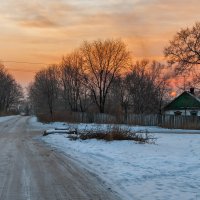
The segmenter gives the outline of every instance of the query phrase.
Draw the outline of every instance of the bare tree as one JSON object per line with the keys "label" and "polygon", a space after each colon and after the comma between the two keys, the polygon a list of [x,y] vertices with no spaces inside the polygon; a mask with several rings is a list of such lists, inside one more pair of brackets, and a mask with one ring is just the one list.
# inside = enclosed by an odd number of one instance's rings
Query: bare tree
{"label": "bare tree", "polygon": [[46,69],[40,71],[35,75],[35,79],[33,84],[30,86],[29,95],[32,100],[32,102],[34,102],[35,109],[39,112],[45,111],[43,110],[46,108],[47,108],[51,117],[51,120],[53,120],[54,112],[56,108],[56,104],[58,101],[59,87],[59,83],[58,70],[56,65],[51,65],[53,66],[50,66]]}
{"label": "bare tree", "polygon": [[171,89],[169,85],[169,80],[171,77],[171,73],[168,72],[165,65],[160,63],[156,61],[152,61],[152,62],[147,61],[148,63],[147,71],[147,75],[148,75],[155,88],[156,93],[159,104],[155,107],[158,107],[159,111],[159,115],[160,114],[162,113],[162,109],[164,104],[168,97],[168,95],[171,91]]}
{"label": "bare tree", "polygon": [[170,65],[175,66],[176,71],[177,73],[181,73],[185,71],[186,70],[194,69],[196,67],[200,65],[200,22],[198,22],[191,28],[181,29],[181,31],[177,33],[173,39],[169,42],[169,46],[164,49],[164,53]]}
{"label": "bare tree", "polygon": [[106,99],[110,89],[112,83],[114,79],[127,65],[130,57],[125,44],[119,40],[107,40],[103,41],[101,40],[91,42],[84,42],[81,48],[81,52],[84,60],[83,66],[84,76],[84,83],[89,90],[91,91],[92,97],[94,101],[98,108],[99,112],[104,113],[105,109]]}
{"label": "bare tree", "polygon": [[83,80],[82,72],[83,64],[83,60],[79,52],[80,51],[74,51],[73,53],[69,54],[63,58],[61,65],[60,64],[61,86],[62,96],[64,100],[66,109],[69,104],[69,106],[71,111],[85,111],[86,107],[86,101],[88,97],[87,93],[87,89],[83,84],[82,78]]}
{"label": "bare tree", "polygon": [[13,79],[8,86],[6,90],[7,90],[7,94],[5,108],[6,113],[9,109],[9,108],[14,107],[16,108],[22,100],[23,98],[23,90],[21,86],[15,82],[15,80]]}
{"label": "bare tree", "polygon": [[121,114],[120,111],[124,114],[124,117],[125,121],[127,120],[129,108],[130,108],[130,103],[131,95],[128,90],[129,86],[125,78],[127,74],[124,77],[120,76],[116,78],[115,79],[111,87],[111,90],[109,94],[109,99],[110,101],[109,108],[113,108],[114,107],[113,111],[117,113],[117,115]]}
{"label": "bare tree", "polygon": [[141,60],[143,61],[138,61],[131,67],[131,71],[127,72],[120,77],[115,78],[112,85],[108,96],[109,102],[109,111],[119,113],[117,114],[123,113],[125,122],[127,121],[129,113],[134,113],[138,114],[147,113],[161,113],[163,105],[169,92],[168,80],[167,72],[164,65],[158,62],[154,61],[151,62],[147,60]]}
{"label": "bare tree", "polygon": [[16,82],[12,76],[7,72],[2,64],[0,64],[0,112],[7,112],[11,109],[17,109],[17,106],[23,97],[23,92],[22,87],[18,84]]}
{"label": "bare tree", "polygon": [[139,62],[138,63],[137,61],[135,65],[133,65],[131,73],[128,73],[124,80],[124,84],[126,85],[127,89],[127,93],[129,97],[129,106],[131,106],[132,110],[132,112],[140,114],[143,113],[161,113],[161,109],[163,105],[164,96],[166,92],[167,86],[167,78],[163,76],[162,72],[164,67],[163,65],[157,62],[153,61],[154,62],[150,62],[147,60],[143,60]]}

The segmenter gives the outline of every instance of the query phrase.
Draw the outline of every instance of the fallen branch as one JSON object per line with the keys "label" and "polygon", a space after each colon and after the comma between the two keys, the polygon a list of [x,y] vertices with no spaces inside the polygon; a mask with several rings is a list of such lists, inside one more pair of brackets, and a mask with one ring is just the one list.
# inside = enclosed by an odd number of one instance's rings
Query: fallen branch
{"label": "fallen branch", "polygon": [[76,134],[77,132],[77,130],[71,130],[64,128],[66,129],[62,128],[54,128],[56,129],[52,129],[46,130],[44,131],[43,136],[46,136],[50,134]]}

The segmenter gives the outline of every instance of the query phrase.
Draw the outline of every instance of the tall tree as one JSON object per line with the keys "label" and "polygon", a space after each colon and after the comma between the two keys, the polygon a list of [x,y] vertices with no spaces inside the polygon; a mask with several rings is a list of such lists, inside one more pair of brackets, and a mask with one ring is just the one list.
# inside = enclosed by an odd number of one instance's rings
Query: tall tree
{"label": "tall tree", "polygon": [[59,87],[59,83],[58,70],[56,65],[51,65],[53,66],[50,66],[46,69],[40,71],[35,75],[35,79],[33,84],[30,87],[29,93],[30,99],[34,102],[35,108],[38,112],[40,112],[44,111],[45,108],[47,108],[51,117],[51,120],[53,120],[54,112],[56,108],[56,104],[58,100]]}
{"label": "tall tree", "polygon": [[163,73],[164,66],[161,64],[155,61],[151,62],[147,60],[143,60],[139,62],[137,62],[133,65],[132,70],[130,73],[128,73],[124,80],[124,85],[126,85],[126,93],[125,93],[129,100],[127,103],[131,107],[133,112],[138,114],[145,113],[160,113],[163,105],[163,101],[164,97],[167,87],[167,80],[163,75],[162,71]]}
{"label": "tall tree", "polygon": [[169,43],[169,46],[164,49],[164,53],[170,65],[175,66],[175,69],[177,73],[181,73],[187,70],[193,69],[198,66],[200,65],[200,22],[198,22],[191,28],[189,28],[181,29],[174,37]]}
{"label": "tall tree", "polygon": [[87,89],[83,84],[82,77],[83,79],[82,72],[83,60],[79,52],[80,51],[75,51],[62,58],[64,59],[62,61],[62,62],[60,66],[61,84],[62,97],[63,97],[65,103],[65,107],[69,106],[71,111],[84,111],[87,91]]}
{"label": "tall tree", "polygon": [[17,107],[17,106],[23,97],[23,92],[22,88],[14,79],[5,69],[5,68],[1,63],[0,65],[0,112],[7,112],[11,109],[16,109]]}
{"label": "tall tree", "polygon": [[114,79],[122,70],[126,68],[130,57],[125,44],[120,40],[99,40],[92,42],[84,42],[81,48],[81,52],[84,60],[83,66],[84,76],[84,83],[91,92],[94,101],[98,108],[99,112],[104,113],[105,109],[106,99],[112,83]]}

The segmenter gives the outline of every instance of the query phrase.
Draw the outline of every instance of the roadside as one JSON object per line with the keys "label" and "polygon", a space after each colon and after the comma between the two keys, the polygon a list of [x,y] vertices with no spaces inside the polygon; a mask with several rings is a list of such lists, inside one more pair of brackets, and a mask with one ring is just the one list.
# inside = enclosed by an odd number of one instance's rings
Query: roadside
{"label": "roadside", "polygon": [[[198,152],[200,152],[200,136],[197,131],[186,130],[188,134],[182,134],[181,130],[177,130],[178,134],[174,133],[170,130],[173,134],[162,131],[163,129],[156,127],[150,127],[151,133],[155,129],[161,133],[153,133],[157,140],[155,145],[151,144],[140,144],[130,141],[117,141],[107,142],[93,139],[84,141],[79,140],[73,141],[69,140],[66,135],[53,134],[45,137],[41,137],[41,140],[58,151],[69,157],[86,168],[112,186],[113,189],[121,194],[122,198],[126,200],[139,199],[160,199],[196,199],[200,198],[199,187],[200,189],[200,168],[199,170],[200,161]],[[36,122],[35,118],[31,118],[30,123],[34,126],[43,129],[55,127],[69,127],[69,124],[59,123],[43,124]],[[105,130],[109,125],[91,124],[73,124],[73,127],[84,130],[92,130],[90,129]],[[149,130],[149,127],[135,127],[131,126],[130,128],[137,130]]]}
{"label": "roadside", "polygon": [[18,115],[14,116],[1,116],[0,119],[0,123],[13,119],[17,117]]}

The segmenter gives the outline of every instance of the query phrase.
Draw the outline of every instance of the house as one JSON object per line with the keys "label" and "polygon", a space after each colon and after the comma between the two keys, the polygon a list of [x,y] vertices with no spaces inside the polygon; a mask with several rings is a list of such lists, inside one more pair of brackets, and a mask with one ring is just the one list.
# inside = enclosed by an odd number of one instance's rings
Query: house
{"label": "house", "polygon": [[194,92],[194,88],[191,88],[190,91],[185,91],[177,97],[174,100],[164,107],[164,113],[167,115],[175,115],[192,116],[200,116],[200,100],[199,98],[195,96]]}

